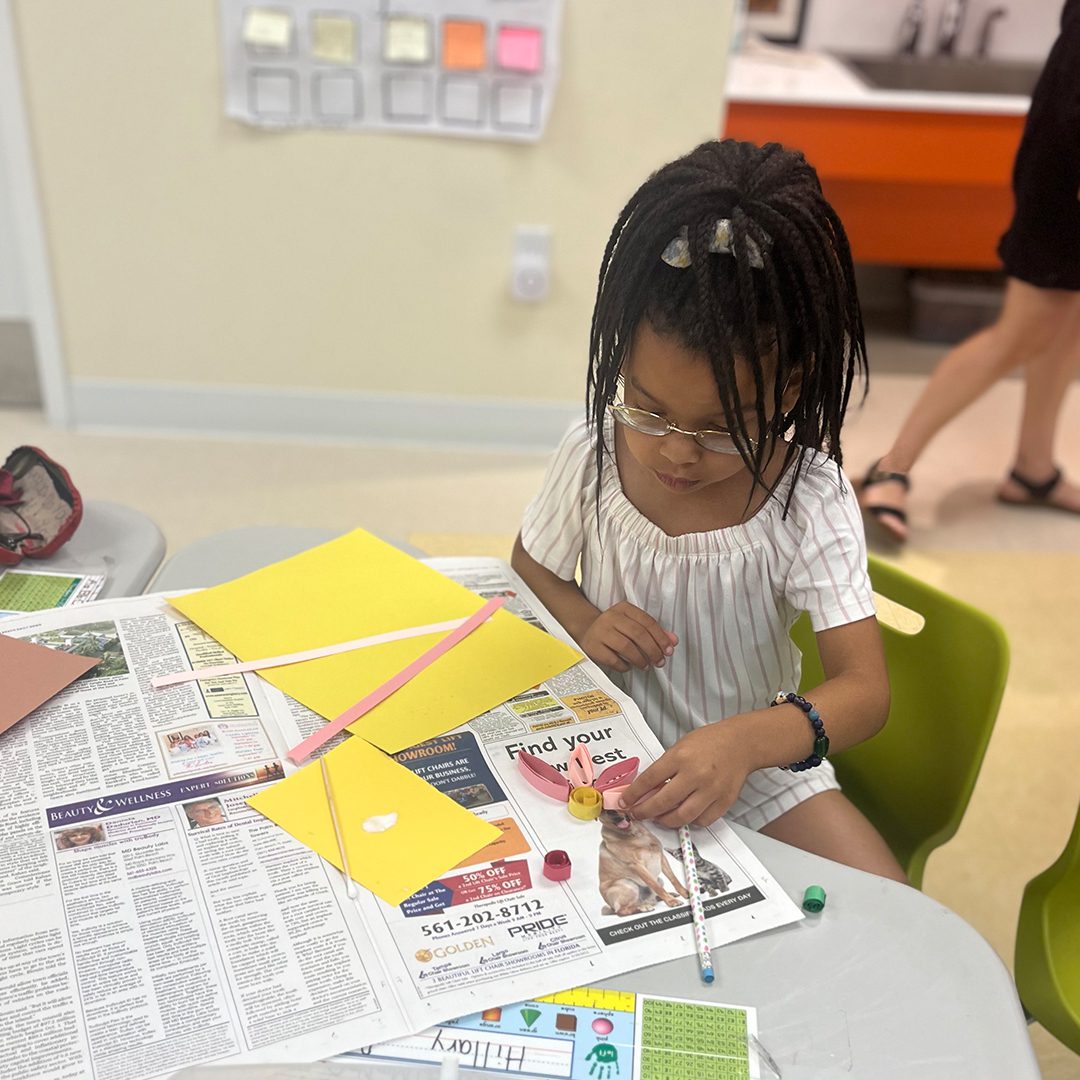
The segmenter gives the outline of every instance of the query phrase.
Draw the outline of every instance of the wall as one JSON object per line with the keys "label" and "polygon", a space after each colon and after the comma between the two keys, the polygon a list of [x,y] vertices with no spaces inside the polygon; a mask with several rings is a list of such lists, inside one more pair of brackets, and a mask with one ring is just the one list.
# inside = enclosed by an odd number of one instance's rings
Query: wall
{"label": "wall", "polygon": [[[807,48],[841,51],[875,53],[896,51],[902,18],[910,0],[806,0],[808,5],[802,41]],[[969,0],[958,48],[958,55],[972,55],[985,14],[996,7],[1006,8],[1007,15],[995,23],[991,38],[990,55],[999,59],[1020,60],[1043,60],[1057,34],[1063,0]],[[930,52],[937,33],[941,12],[946,0],[926,0],[926,20],[921,37],[920,52]]]}
{"label": "wall", "polygon": [[26,315],[26,305],[19,268],[14,255],[17,250],[13,211],[10,198],[11,186],[8,174],[9,168],[3,154],[4,141],[0,138],[0,320],[18,319]]}
{"label": "wall", "polygon": [[[29,113],[77,418],[81,423],[185,423],[154,388],[193,383],[184,410],[214,409],[213,388],[299,388],[294,399],[315,410],[336,395],[420,395],[567,402],[582,398],[588,321],[598,264],[610,225],[633,188],[654,168],[718,131],[732,4],[713,0],[683,0],[678,21],[661,5],[605,0],[565,3],[562,79],[545,139],[535,146],[438,138],[311,131],[267,134],[222,116],[216,4],[183,0],[17,0],[15,5]],[[520,222],[553,228],[553,286],[549,300],[535,307],[513,303],[507,289],[512,230]],[[229,389],[223,421],[245,400]]]}
{"label": "wall", "polygon": [[[14,209],[11,203],[10,170],[3,153],[5,140],[0,137],[0,405],[36,404],[39,399],[34,367],[32,340],[26,320],[26,303],[14,223]],[[7,449],[0,446],[0,452],[6,456]]]}

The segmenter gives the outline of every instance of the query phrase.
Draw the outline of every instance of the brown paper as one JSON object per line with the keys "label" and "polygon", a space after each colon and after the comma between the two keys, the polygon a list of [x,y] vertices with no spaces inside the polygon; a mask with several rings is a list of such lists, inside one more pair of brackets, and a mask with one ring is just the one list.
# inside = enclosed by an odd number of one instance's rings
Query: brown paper
{"label": "brown paper", "polygon": [[84,657],[37,645],[0,633],[0,733],[4,732],[102,661],[99,658]]}

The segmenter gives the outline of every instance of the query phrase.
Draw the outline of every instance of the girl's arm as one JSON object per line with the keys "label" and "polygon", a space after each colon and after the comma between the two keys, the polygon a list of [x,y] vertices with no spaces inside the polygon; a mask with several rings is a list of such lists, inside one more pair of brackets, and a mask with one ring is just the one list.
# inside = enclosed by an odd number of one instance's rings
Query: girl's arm
{"label": "girl's arm", "polygon": [[601,612],[586,599],[575,581],[567,581],[557,576],[531,557],[525,550],[519,533],[515,541],[511,558],[511,566],[576,642],[580,642],[585,631]]}
{"label": "girl's arm", "polygon": [[[797,706],[786,704],[732,716],[688,733],[639,776],[623,796],[635,817],[655,820],[671,828],[690,822],[708,826],[730,808],[750,773],[763,767],[785,765],[802,760],[813,751],[814,735],[807,717]],[[817,633],[816,637],[826,680],[803,694],[819,711],[833,752],[844,750],[872,736],[884,726],[890,705],[889,687],[877,619],[872,617]]]}
{"label": "girl's arm", "polygon": [[620,602],[604,613],[586,598],[575,581],[564,580],[545,568],[525,551],[519,533],[514,545],[511,561],[512,567],[587,655],[597,663],[624,672],[632,665],[643,669],[653,665],[662,666],[678,641],[676,636],[666,631],[648,614],[628,602]]}

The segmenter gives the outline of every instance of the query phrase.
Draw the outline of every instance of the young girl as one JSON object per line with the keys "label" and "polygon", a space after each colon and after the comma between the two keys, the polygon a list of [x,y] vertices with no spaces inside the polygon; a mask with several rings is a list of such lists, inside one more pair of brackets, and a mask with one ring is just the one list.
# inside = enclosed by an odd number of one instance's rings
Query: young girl
{"label": "young girl", "polygon": [[[823,196],[815,173],[799,153],[729,140],[704,144],[651,176],[624,207],[605,249],[592,323],[586,420],[572,427],[557,450],[540,493],[527,510],[512,565],[591,658],[614,673],[668,750],[626,791],[624,802],[634,816],[669,826],[711,823],[722,815],[801,848],[898,880],[904,873],[876,831],[840,792],[830,763],[819,759],[825,733],[836,751],[872,736],[887,719],[889,691],[869,581],[859,508],[841,469],[840,430],[856,372],[865,373],[865,347],[849,249],[841,223]],[[801,661],[788,632],[801,611],[809,611],[827,679],[801,699],[772,706],[779,692],[795,696]]]}

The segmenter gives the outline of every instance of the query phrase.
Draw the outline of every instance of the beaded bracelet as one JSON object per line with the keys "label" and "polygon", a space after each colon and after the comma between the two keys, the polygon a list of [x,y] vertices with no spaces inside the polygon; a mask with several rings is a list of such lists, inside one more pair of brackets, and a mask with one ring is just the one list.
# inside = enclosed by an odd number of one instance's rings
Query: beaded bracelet
{"label": "beaded bracelet", "polygon": [[800,772],[820,765],[827,756],[829,748],[829,740],[825,732],[824,725],[815,707],[803,697],[793,692],[779,692],[770,705],[794,704],[804,712],[813,728],[815,737],[812,754],[802,760],[780,768],[791,771]]}

